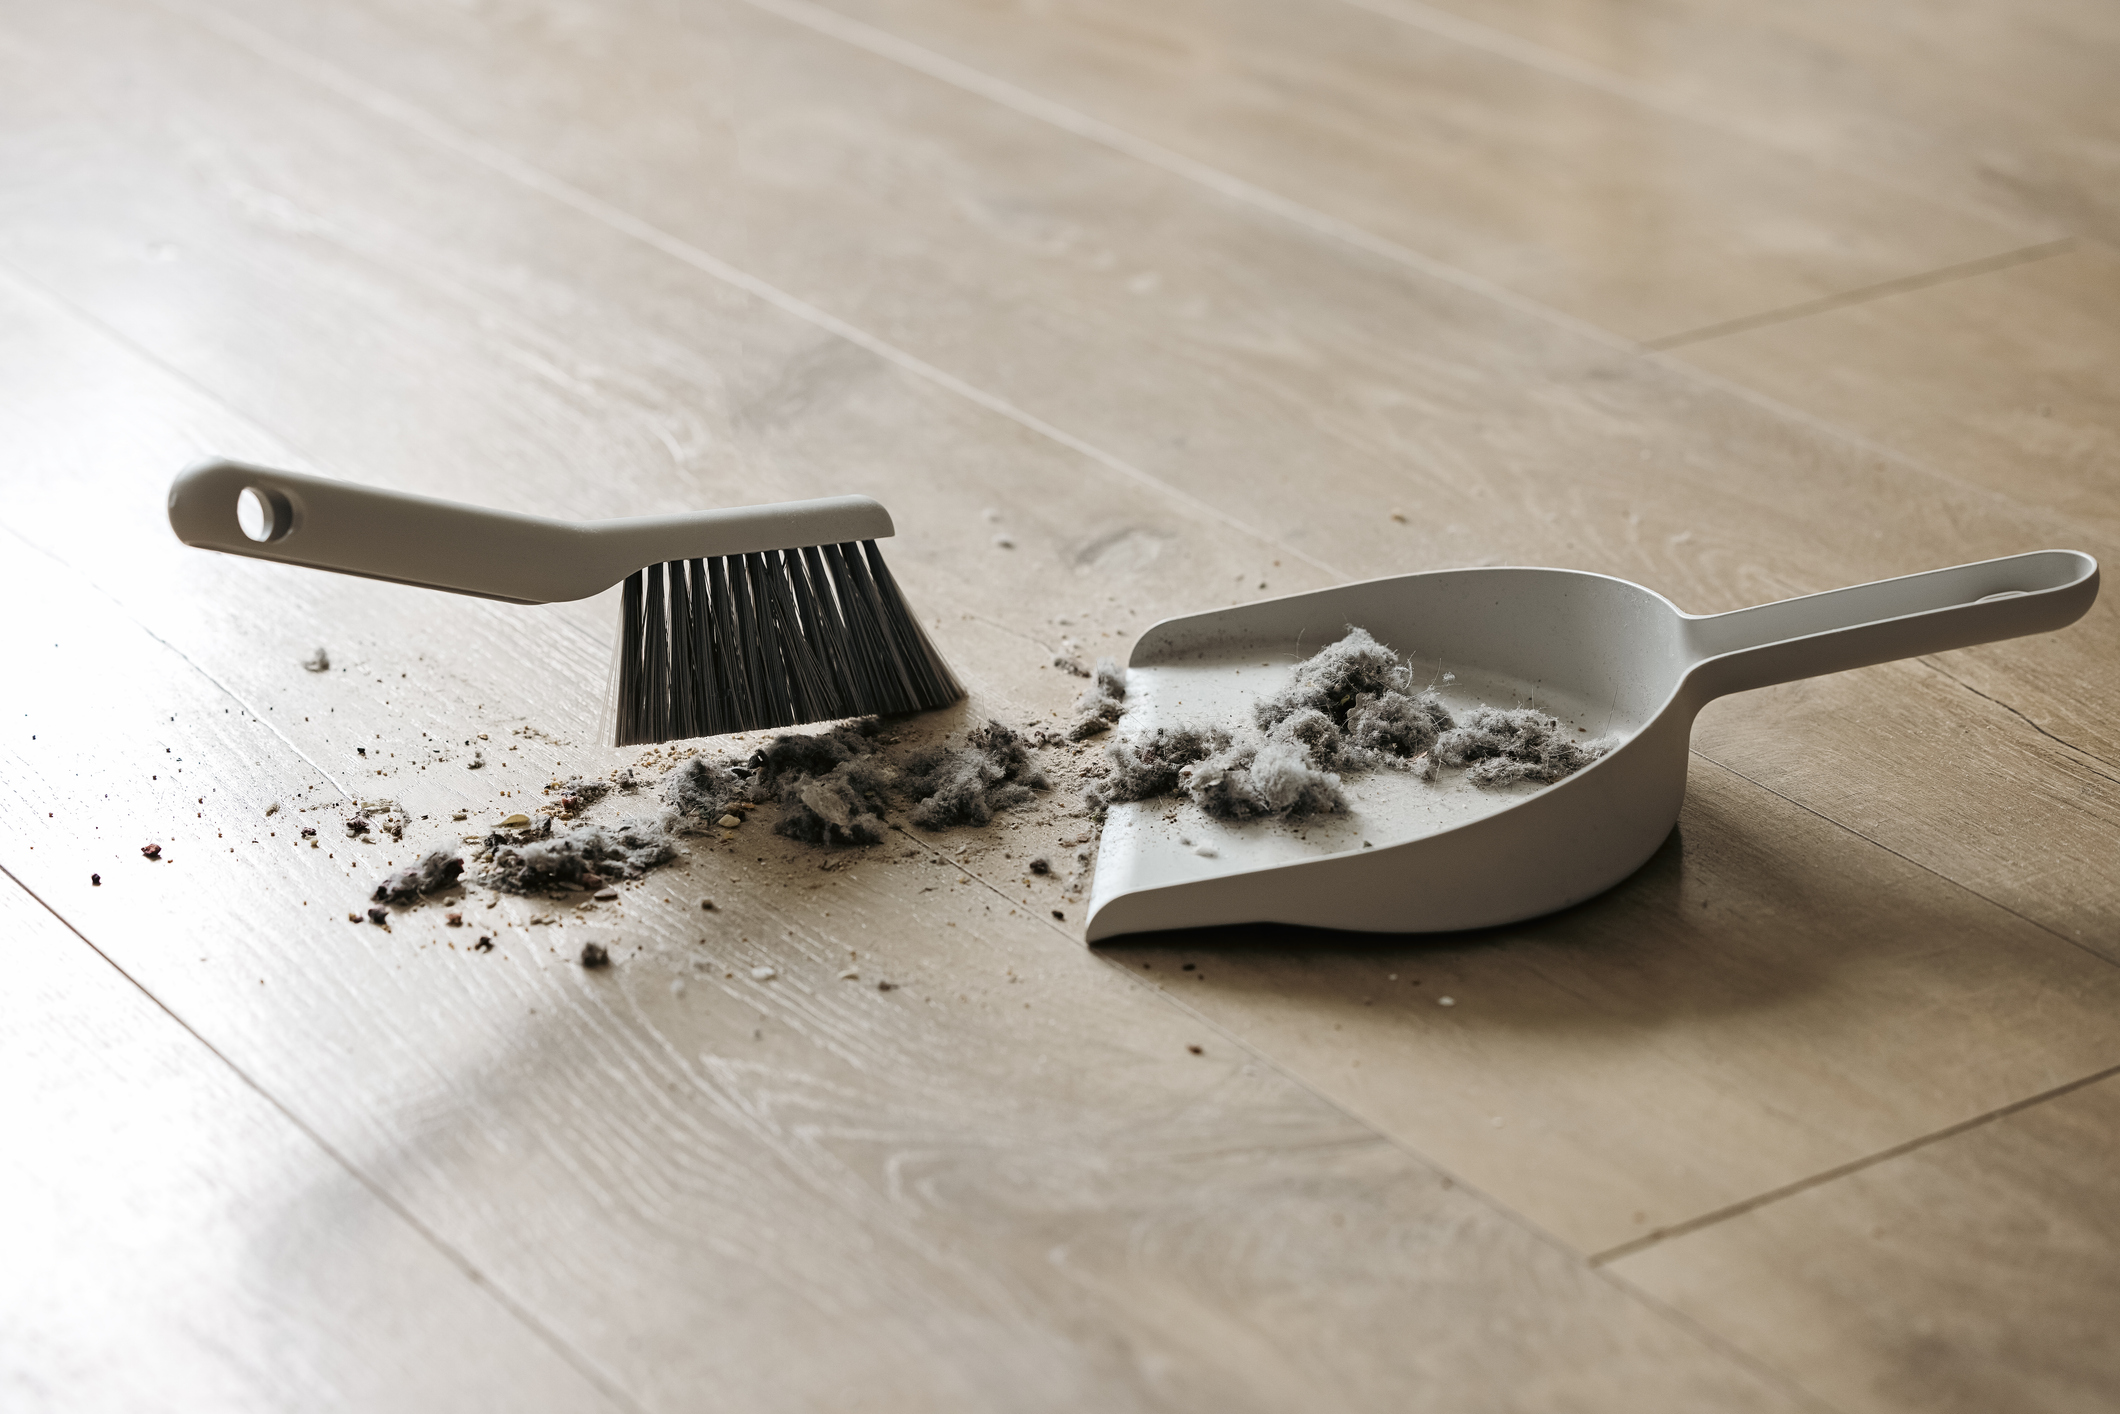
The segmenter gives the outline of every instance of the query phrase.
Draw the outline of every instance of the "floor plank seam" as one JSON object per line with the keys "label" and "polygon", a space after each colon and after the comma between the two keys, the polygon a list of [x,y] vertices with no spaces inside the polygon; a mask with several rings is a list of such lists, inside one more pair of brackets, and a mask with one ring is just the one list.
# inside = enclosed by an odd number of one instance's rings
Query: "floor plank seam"
{"label": "floor plank seam", "polygon": [[1774,131],[1755,128],[1691,106],[1683,99],[1648,84],[1554,48],[1417,0],[1338,0],[1342,4],[1593,89],[1671,118],[1676,118],[1838,174],[1995,224],[2030,226],[2022,214],[1998,211],[1956,197],[1940,198],[1933,189],[1903,181],[1895,176],[1833,160],[1782,138]]}
{"label": "floor plank seam", "polygon": [[1620,1297],[1638,1305],[1649,1314],[1679,1328],[1709,1348],[1805,1402],[1821,1414],[1844,1414],[1794,1381],[1786,1372],[1735,1346],[1711,1330],[1631,1283],[1616,1279],[1587,1254],[1520,1211],[1386,1129],[1376,1125],[1338,1099],[1321,1091],[1300,1073],[1267,1057],[1166,989],[1153,986],[1120,967],[1135,985],[1150,989],[1205,1028],[1228,1039],[1241,1050],[1257,1056],[1274,1071],[1330,1109],[1373,1132],[1382,1143],[1409,1158],[1538,1241],[1596,1272]]}
{"label": "floor plank seam", "polygon": [[1623,352],[1640,352],[1637,341],[1288,197],[1093,116],[809,0],[739,0],[743,4],[1136,160],[1305,229]]}
{"label": "floor plank seam", "polygon": [[[1160,169],[1318,234],[1585,338],[1615,351],[1645,358],[1680,377],[1715,390],[1919,476],[2019,509],[2023,503],[1988,486],[1958,479],[1914,457],[1687,361],[1668,357],[1650,345],[1588,321],[1228,173],[1091,116],[807,0],[739,0],[746,5],[847,44]],[[1313,557],[1294,551],[1311,564],[1326,567]],[[987,395],[969,391],[965,394],[983,402]]]}
{"label": "floor plank seam", "polygon": [[324,1136],[134,976],[4,863],[0,863],[0,875],[16,886],[196,1042],[242,1084],[270,1106],[329,1159],[476,1286],[491,1294],[492,1299],[601,1393],[634,1414],[650,1414],[647,1409],[489,1277],[461,1251],[442,1238],[388,1190],[355,1165]]}
{"label": "floor plank seam", "polygon": [[[2073,752],[2110,770],[2120,771],[2120,765],[2106,760],[2097,753],[2083,748],[2048,730],[2021,710],[1973,686],[1944,668],[1933,654],[1914,660],[1965,690],[2013,715],[2044,737]],[[2101,778],[2120,786],[2120,777],[2093,772]]]}
{"label": "floor plank seam", "polygon": [[1661,352],[1873,302],[2050,259],[2079,249],[2080,241],[2070,236],[1826,296],[1643,342],[1644,349]]}
{"label": "floor plank seam", "polygon": [[377,117],[396,123],[426,140],[810,324],[835,335],[906,371],[1152,490],[1194,514],[1267,544],[1328,574],[1346,578],[1343,571],[998,396],[752,274],[514,155],[462,132],[412,104],[360,80],[221,11],[176,0],[154,2],[268,63],[312,81]]}
{"label": "floor plank seam", "polygon": [[1658,1230],[1590,1256],[1589,1263],[1598,1268],[1671,1240],[1725,1222],[1848,1176],[2067,1095],[2120,1074],[2119,1063],[2002,1106],[1703,1215]]}
{"label": "floor plank seam", "polygon": [[1835,827],[1950,885],[2079,950],[2109,966],[2120,966],[2120,959],[2113,958],[2062,932],[2053,926],[2019,911],[1964,882],[1876,840],[1854,827],[1804,802],[1794,799],[1696,748],[1691,748],[1690,754],[1751,784]]}

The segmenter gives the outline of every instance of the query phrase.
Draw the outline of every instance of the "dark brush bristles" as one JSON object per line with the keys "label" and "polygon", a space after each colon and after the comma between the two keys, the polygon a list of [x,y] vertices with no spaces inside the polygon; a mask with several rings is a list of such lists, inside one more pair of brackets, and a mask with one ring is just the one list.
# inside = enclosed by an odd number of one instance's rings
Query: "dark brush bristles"
{"label": "dark brush bristles", "polygon": [[887,569],[873,541],[672,562],[650,566],[624,581],[615,744],[632,745],[832,720],[940,708],[962,697],[964,691],[933,647]]}

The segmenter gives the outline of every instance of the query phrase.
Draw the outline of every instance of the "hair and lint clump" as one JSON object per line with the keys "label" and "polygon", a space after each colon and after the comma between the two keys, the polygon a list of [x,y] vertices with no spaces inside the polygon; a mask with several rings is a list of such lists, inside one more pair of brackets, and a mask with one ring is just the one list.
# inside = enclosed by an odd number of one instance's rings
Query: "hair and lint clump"
{"label": "hair and lint clump", "polygon": [[1124,712],[1127,689],[1126,670],[1112,658],[1099,659],[1094,672],[1091,685],[1079,698],[1074,706],[1078,716],[1067,732],[1069,739],[1079,741],[1108,730]]}
{"label": "hair and lint clump", "polygon": [[933,745],[894,760],[875,720],[865,720],[811,735],[779,735],[742,767],[723,767],[697,756],[680,764],[662,779],[663,796],[679,817],[702,829],[737,805],[778,805],[775,832],[806,843],[830,846],[879,844],[891,827],[885,811],[903,805],[911,824],[930,830],[989,823],[996,814],[1028,804],[1051,784],[1017,731],[995,720],[966,732],[963,746]]}
{"label": "hair and lint clump", "polygon": [[1345,637],[1295,667],[1286,686],[1255,704],[1256,738],[1238,741],[1216,726],[1164,726],[1108,748],[1109,778],[1087,801],[1100,814],[1112,804],[1181,793],[1211,817],[1230,820],[1295,818],[1347,809],[1343,778],[1382,769],[1402,770],[1434,782],[1440,767],[1462,768],[1469,783],[1484,787],[1559,780],[1604,755],[1607,744],[1575,742],[1557,719],[1531,708],[1475,708],[1461,726],[1433,690],[1415,690],[1408,662],[1361,628],[1350,627]]}
{"label": "hair and lint clump", "polygon": [[1470,711],[1462,724],[1442,734],[1433,754],[1442,765],[1465,768],[1466,778],[1477,785],[1494,786],[1524,781],[1544,784],[1558,781],[1593,762],[1610,749],[1605,743],[1579,743],[1566,736],[1566,727],[1554,717],[1531,708],[1503,709],[1481,706]]}
{"label": "hair and lint clump", "polygon": [[677,847],[667,820],[636,818],[609,823],[585,823],[554,833],[550,816],[540,826],[519,832],[495,831],[487,836],[479,859],[488,866],[479,881],[504,892],[524,895],[563,885],[592,890],[625,879],[637,878],[676,857]]}
{"label": "hair and lint clump", "polygon": [[438,849],[389,875],[377,887],[372,896],[375,902],[410,903],[423,896],[444,890],[456,884],[465,867],[465,861],[452,850]]}
{"label": "hair and lint clump", "polygon": [[966,749],[956,750],[941,746],[926,748],[910,758],[901,771],[904,793],[917,800],[910,817],[913,823],[927,829],[987,824],[996,812],[1031,803],[1035,791],[1049,788],[1049,779],[1030,757],[1024,741],[1015,731],[996,720],[966,733]]}

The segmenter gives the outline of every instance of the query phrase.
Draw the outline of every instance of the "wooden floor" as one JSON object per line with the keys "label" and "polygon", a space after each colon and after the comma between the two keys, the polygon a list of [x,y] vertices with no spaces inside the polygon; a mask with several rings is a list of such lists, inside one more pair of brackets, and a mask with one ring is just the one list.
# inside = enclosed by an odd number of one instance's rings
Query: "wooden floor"
{"label": "wooden floor", "polygon": [[[1473,936],[1383,938],[1242,929],[1089,948],[1022,864],[1085,825],[1059,795],[970,846],[927,836],[840,870],[755,826],[595,912],[541,927],[542,900],[477,910],[491,954],[423,909],[385,930],[345,921],[388,860],[633,755],[595,745],[612,603],[517,609],[184,550],[163,519],[168,476],[209,451],[542,513],[591,517],[864,491],[896,512],[892,563],[982,712],[1022,721],[1066,705],[1061,638],[1117,654],[1155,618],[1367,576],[1480,563],[1560,564],[1630,577],[1702,612],[2049,545],[2120,561],[2120,9],[2084,0],[1744,4],[1731,0],[361,0],[73,0],[0,9],[0,629],[0,957],[0,1404],[11,1410],[2110,1411],[2120,1390],[2120,613],[2112,596],[2068,631],[1746,694],[1703,715],[1681,827],[1636,878],[1563,916]],[[383,792],[418,816],[403,845],[345,839],[344,802]],[[606,973],[567,960],[586,938],[614,945]]]}

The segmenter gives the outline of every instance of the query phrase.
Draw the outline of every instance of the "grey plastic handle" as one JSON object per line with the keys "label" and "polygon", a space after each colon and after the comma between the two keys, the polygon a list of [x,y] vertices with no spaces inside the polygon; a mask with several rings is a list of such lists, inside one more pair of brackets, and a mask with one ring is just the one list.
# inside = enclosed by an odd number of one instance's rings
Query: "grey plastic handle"
{"label": "grey plastic handle", "polygon": [[[867,496],[847,496],[659,516],[572,522],[485,508],[225,460],[211,460],[188,467],[170,485],[169,522],[180,541],[199,548],[524,604],[572,600],[595,595],[643,567],[661,562],[889,538],[895,531],[887,509]],[[252,490],[265,511],[262,540],[246,534],[238,518],[240,497]]]}
{"label": "grey plastic handle", "polygon": [[1686,681],[1703,701],[1733,692],[2061,628],[2082,617],[2097,597],[2100,570],[2092,557],[2075,551],[2044,550],[1907,576],[1710,616],[1685,616],[1684,641],[1693,662]]}

